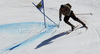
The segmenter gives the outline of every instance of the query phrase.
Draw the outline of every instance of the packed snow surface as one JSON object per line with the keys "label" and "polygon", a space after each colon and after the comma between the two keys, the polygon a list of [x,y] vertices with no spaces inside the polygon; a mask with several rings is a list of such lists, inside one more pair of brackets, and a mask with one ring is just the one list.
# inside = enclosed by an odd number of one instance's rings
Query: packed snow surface
{"label": "packed snow surface", "polygon": [[[61,4],[64,4],[69,3],[72,5],[72,9],[78,18],[82,20],[88,27],[88,30],[84,29],[86,28],[81,28],[74,31],[68,34],[67,35],[67,31],[71,29],[69,25],[65,24],[64,21],[62,21],[60,23],[59,29],[56,25],[46,18],[46,27],[45,29],[44,22],[44,16],[32,3],[38,4],[41,0],[1,0],[0,3],[0,54],[100,54],[100,17],[99,19],[100,11],[100,0],[96,1],[96,0],[60,0],[44,0],[45,14],[57,24],[59,24],[59,9]],[[76,26],[78,25],[82,26],[79,23],[71,19],[69,21]],[[92,15],[83,15],[85,14],[89,14],[92,13]],[[82,15],[77,15],[80,14]],[[63,16],[62,19],[63,20]]]}

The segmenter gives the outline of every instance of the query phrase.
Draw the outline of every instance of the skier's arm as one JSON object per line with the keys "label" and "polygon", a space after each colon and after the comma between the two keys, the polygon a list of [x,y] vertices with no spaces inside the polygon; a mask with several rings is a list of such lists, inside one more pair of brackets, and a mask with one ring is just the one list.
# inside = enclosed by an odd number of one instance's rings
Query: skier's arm
{"label": "skier's arm", "polygon": [[59,9],[59,21],[63,21],[61,19],[62,16],[61,9]]}

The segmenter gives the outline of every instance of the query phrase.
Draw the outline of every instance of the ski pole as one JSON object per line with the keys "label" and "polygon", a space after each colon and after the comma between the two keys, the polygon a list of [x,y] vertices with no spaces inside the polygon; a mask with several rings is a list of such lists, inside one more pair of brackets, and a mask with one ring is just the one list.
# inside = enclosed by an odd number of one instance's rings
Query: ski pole
{"label": "ski pole", "polygon": [[59,29],[60,23],[60,22],[59,20],[58,27]]}
{"label": "ski pole", "polygon": [[81,14],[74,14],[77,15],[94,15],[91,13],[83,13]]}

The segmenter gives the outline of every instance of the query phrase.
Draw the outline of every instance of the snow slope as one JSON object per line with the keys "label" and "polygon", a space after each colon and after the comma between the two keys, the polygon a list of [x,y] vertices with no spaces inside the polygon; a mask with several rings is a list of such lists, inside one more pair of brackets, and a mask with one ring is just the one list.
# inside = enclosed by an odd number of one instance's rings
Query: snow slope
{"label": "snow slope", "polygon": [[[43,17],[43,16],[32,4],[33,1],[36,5],[37,4],[41,1],[39,0],[5,0],[1,0],[0,5],[0,54],[100,54],[100,25],[99,21],[100,21],[99,17],[100,13],[100,5],[99,0],[98,1],[92,0],[86,0],[88,1],[80,0],[81,1],[75,0],[54,0],[52,1],[48,0],[44,0],[45,8],[46,15],[52,19],[52,20],[58,24],[59,22],[59,8],[61,4],[64,4],[69,3],[72,5],[72,9],[75,13],[76,14],[90,13],[90,12],[94,15],[75,15],[84,22],[86,23],[89,28],[87,31],[85,28],[79,29],[74,31],[69,34],[65,33],[70,29],[70,26],[66,25],[63,21],[61,23],[60,21],[60,26],[59,28],[57,27],[51,22],[47,19],[46,20],[47,24],[47,28],[44,28]],[[70,18],[70,22],[74,24],[74,25],[78,25],[80,24],[76,22],[71,19]]]}

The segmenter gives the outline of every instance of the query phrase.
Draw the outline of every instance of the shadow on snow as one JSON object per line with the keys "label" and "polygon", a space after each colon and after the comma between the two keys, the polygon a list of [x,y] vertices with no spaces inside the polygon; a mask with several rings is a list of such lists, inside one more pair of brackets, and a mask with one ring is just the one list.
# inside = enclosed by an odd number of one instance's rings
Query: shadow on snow
{"label": "shadow on snow", "polygon": [[37,49],[41,47],[52,43],[52,40],[56,39],[66,34],[67,34],[67,32],[63,32],[61,33],[56,35],[46,40],[45,40],[38,45],[35,49]]}
{"label": "shadow on snow", "polygon": [[[67,36],[68,32],[67,34],[68,31],[64,32],[63,32],[52,37],[46,40],[45,40],[38,45],[35,49],[37,49],[41,47],[52,43],[52,40],[56,39],[66,34]],[[81,28],[85,28],[82,26],[80,27],[74,30],[77,30]]]}

